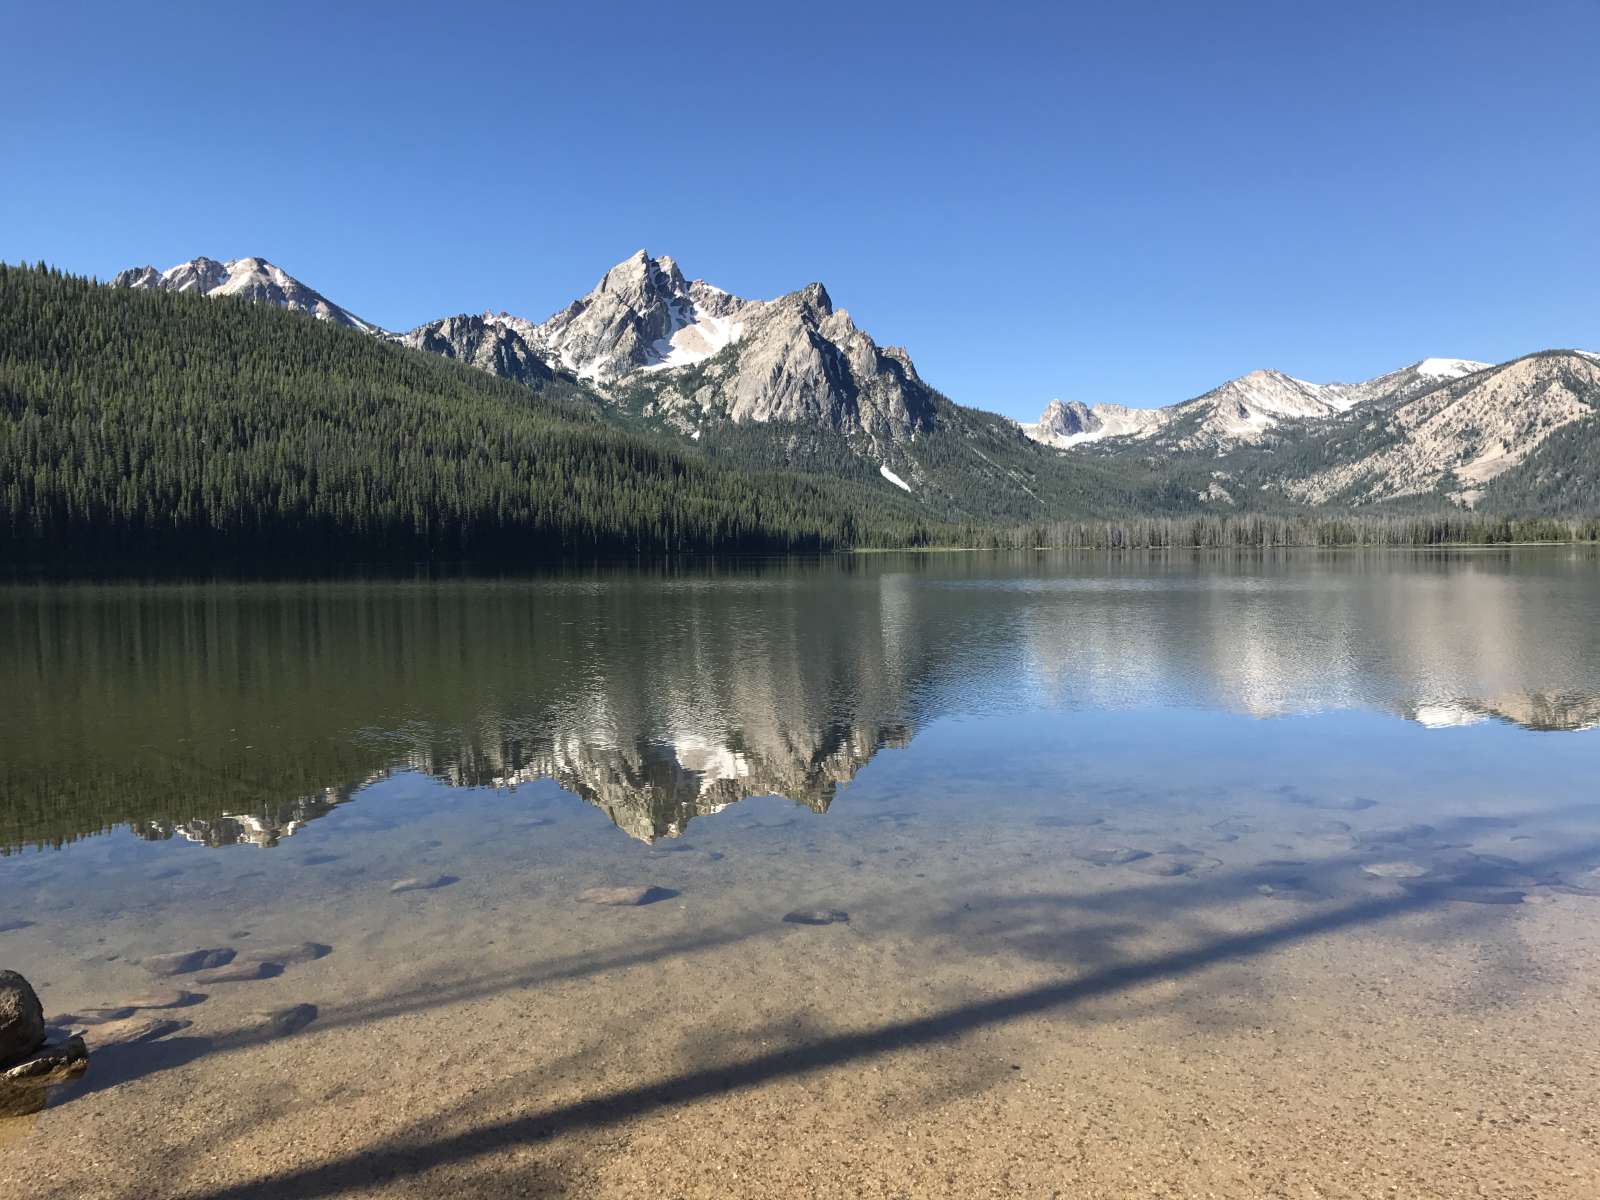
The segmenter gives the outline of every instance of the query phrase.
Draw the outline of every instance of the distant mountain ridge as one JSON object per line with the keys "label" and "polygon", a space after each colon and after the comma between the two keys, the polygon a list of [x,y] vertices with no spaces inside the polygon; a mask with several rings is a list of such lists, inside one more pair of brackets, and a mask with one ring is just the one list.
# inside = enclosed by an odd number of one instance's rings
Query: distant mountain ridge
{"label": "distant mountain ridge", "polygon": [[1025,433],[1036,441],[1062,449],[1112,438],[1164,439],[1186,449],[1198,446],[1224,447],[1257,440],[1282,422],[1335,417],[1360,405],[1408,398],[1446,381],[1489,368],[1493,364],[1457,359],[1429,358],[1359,384],[1315,384],[1271,369],[1251,371],[1193,399],[1162,407],[1142,409],[1108,404],[1088,406],[1080,402],[1050,401],[1037,422],[1021,425]]}

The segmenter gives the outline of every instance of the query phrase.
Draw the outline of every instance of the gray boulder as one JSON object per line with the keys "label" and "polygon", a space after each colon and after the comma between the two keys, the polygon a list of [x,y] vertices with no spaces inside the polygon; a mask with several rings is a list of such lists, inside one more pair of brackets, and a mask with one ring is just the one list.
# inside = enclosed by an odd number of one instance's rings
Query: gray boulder
{"label": "gray boulder", "polygon": [[14,971],[0,971],[0,1068],[32,1053],[45,1041],[45,1024],[42,1006],[38,996],[25,978]]}

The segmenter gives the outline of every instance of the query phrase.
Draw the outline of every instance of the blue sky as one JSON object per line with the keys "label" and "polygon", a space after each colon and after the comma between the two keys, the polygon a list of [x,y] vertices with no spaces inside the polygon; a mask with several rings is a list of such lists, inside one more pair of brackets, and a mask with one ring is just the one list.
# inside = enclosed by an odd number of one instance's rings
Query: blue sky
{"label": "blue sky", "polygon": [[605,268],[641,246],[741,295],[772,296],[818,278],[879,342],[907,344],[924,375],[959,401],[1030,417],[1052,396],[1137,404],[1170,403],[1261,365],[1317,380],[1362,378],[1427,355],[1501,359],[1546,346],[1600,346],[1600,3],[1205,4],[959,5],[442,5],[25,4],[0,0],[6,38],[6,118],[0,130],[0,260],[39,259],[106,278],[125,265],[262,254],[364,317],[400,329],[443,314],[494,307],[539,319],[589,288]]}

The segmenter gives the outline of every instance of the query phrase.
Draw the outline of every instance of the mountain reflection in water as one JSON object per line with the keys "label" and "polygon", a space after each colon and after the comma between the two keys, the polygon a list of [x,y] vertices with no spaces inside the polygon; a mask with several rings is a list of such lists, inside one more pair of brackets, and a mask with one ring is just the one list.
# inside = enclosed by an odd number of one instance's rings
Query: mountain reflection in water
{"label": "mountain reflection in water", "polygon": [[1073,711],[1117,710],[1132,722],[1165,708],[1203,709],[1266,718],[1348,709],[1381,711],[1434,728],[1501,720],[1533,730],[1581,730],[1600,725],[1600,569],[1591,551],[1547,549],[1498,552],[1148,556],[902,555],[754,564],[734,570],[617,572],[527,580],[10,587],[0,592],[0,848],[55,844],[124,824],[146,837],[184,836],[209,845],[274,844],[394,772],[418,771],[456,787],[511,787],[546,778],[605,811],[622,831],[646,841],[679,836],[690,821],[754,795],[780,795],[820,812],[881,748],[906,746],[933,719],[1038,710],[1059,711],[1062,739],[1070,739]]}

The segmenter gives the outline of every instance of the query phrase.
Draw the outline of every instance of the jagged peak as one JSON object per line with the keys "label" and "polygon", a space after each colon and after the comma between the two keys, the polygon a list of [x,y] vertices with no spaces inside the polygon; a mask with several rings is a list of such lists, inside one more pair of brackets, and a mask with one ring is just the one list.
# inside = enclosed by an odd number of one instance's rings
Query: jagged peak
{"label": "jagged peak", "polygon": [[902,345],[882,347],[881,353],[898,363],[906,373],[909,378],[920,381],[920,377],[911,358],[907,349]]}
{"label": "jagged peak", "polygon": [[819,322],[833,314],[834,310],[832,300],[823,284],[819,282],[812,282],[797,290],[786,294],[771,303],[776,307],[792,310],[798,310],[801,314]]}

